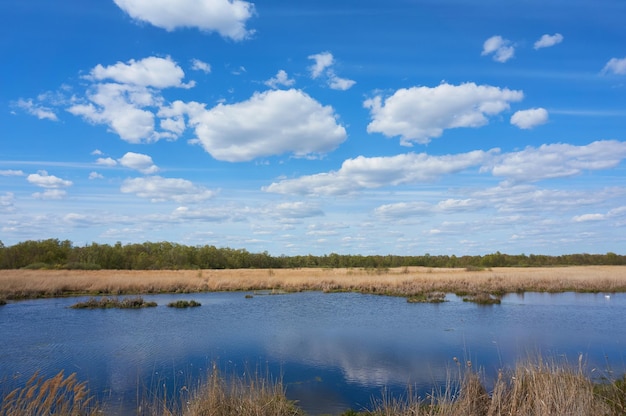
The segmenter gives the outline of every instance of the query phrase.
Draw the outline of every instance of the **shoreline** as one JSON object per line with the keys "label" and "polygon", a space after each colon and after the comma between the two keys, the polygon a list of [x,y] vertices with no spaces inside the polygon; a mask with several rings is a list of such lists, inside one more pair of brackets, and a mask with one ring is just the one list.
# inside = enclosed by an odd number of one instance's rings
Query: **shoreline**
{"label": "shoreline", "polygon": [[564,267],[465,269],[410,267],[376,269],[360,268],[241,269],[157,270],[38,270],[17,269],[0,270],[0,299],[17,300],[27,299],[92,295],[115,295],[270,290],[293,292],[312,290],[327,292],[351,292],[407,297],[439,292],[473,295],[488,294],[499,296],[509,293],[538,292],[604,292],[609,293],[626,292],[626,266],[570,266]]}

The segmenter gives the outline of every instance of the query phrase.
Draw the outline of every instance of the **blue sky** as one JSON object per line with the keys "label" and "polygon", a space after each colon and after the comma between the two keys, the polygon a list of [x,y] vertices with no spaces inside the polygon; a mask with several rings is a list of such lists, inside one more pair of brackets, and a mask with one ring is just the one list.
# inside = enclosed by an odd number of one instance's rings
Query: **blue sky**
{"label": "blue sky", "polygon": [[498,251],[514,254],[626,253],[626,3],[620,0],[568,1],[351,0],[282,1],[202,0],[28,0],[5,0],[0,5],[0,53],[3,57],[0,97],[0,237],[5,246],[29,239],[66,238],[77,244],[158,241],[237,248],[273,254],[483,254]]}

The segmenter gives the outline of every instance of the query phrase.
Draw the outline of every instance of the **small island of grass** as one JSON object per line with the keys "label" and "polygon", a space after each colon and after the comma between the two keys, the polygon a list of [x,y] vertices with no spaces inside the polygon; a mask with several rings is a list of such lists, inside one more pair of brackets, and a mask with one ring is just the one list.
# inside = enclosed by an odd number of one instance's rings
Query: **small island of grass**
{"label": "small island of grass", "polygon": [[70,307],[74,309],[109,309],[113,308],[122,309],[139,309],[149,307],[157,307],[157,302],[146,302],[143,298],[138,296],[139,297],[130,297],[119,299],[121,298],[113,297],[91,298],[84,302],[76,303]]}
{"label": "small island of grass", "polygon": [[166,306],[173,308],[183,308],[198,307],[202,304],[194,300],[189,301],[185,300],[180,300],[172,302],[171,302]]}

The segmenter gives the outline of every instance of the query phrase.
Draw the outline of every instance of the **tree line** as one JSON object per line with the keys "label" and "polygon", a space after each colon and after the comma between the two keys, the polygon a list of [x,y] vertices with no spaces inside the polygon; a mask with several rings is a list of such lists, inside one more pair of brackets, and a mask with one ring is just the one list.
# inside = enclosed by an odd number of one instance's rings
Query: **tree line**
{"label": "tree line", "polygon": [[218,248],[212,245],[189,246],[170,242],[150,242],[127,244],[117,243],[113,245],[93,243],[77,247],[70,240],[47,239],[25,241],[6,247],[0,240],[0,269],[40,268],[59,269],[83,269],[142,270],[175,269],[299,268],[319,267],[324,268],[373,268],[378,269],[398,267],[419,266],[438,268],[536,267],[578,265],[626,265],[626,256],[613,253],[599,254],[570,254],[554,256],[529,254],[510,255],[498,252],[485,255],[464,256],[427,254],[410,256],[388,255],[345,255],[334,253],[320,255],[271,256],[268,252],[252,253],[244,249]]}

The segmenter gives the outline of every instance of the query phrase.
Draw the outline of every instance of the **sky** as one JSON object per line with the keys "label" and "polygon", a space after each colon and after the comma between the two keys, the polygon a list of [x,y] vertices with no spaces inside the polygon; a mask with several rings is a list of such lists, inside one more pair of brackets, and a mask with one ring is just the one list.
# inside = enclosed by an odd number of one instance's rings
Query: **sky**
{"label": "sky", "polygon": [[498,251],[511,254],[626,253],[626,3],[622,0],[523,0],[307,0],[293,1],[191,0],[3,0],[0,9],[0,241],[8,246],[23,241],[56,238],[82,245],[168,241],[188,245],[211,245],[286,256],[312,254],[481,255]]}

